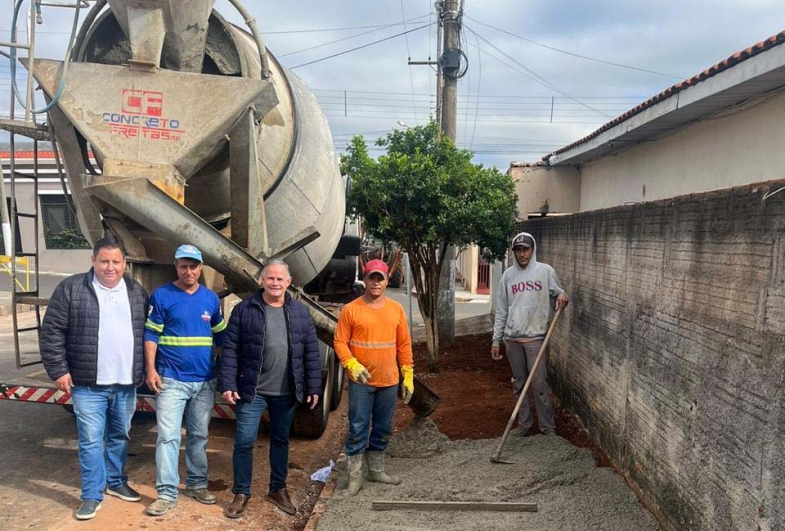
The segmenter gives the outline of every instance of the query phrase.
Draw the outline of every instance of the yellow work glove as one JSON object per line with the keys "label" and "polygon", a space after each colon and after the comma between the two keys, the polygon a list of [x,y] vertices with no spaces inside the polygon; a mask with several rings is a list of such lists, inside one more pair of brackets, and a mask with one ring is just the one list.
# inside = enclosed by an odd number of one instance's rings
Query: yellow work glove
{"label": "yellow work glove", "polygon": [[411,399],[414,392],[414,378],[413,367],[408,365],[402,365],[401,368],[401,372],[403,376],[403,380],[402,399],[405,404],[408,404]]}
{"label": "yellow work glove", "polygon": [[349,371],[351,375],[353,380],[361,384],[367,384],[371,377],[370,373],[367,370],[357,359],[352,357],[344,363],[344,368]]}

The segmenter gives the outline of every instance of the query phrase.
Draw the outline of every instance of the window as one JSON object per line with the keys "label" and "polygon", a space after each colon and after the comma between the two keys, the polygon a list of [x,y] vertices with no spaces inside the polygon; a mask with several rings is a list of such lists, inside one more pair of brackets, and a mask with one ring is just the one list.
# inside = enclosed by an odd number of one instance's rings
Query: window
{"label": "window", "polygon": [[70,208],[64,195],[40,195],[45,244],[47,249],[90,249],[89,245],[79,229],[75,213]]}

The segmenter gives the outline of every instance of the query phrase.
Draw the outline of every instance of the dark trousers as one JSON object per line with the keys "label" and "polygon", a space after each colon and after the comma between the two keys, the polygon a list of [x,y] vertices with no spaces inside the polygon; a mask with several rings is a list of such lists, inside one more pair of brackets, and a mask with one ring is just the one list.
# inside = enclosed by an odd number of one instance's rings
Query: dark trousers
{"label": "dark trousers", "polygon": [[269,458],[271,471],[269,489],[272,492],[285,488],[288,474],[289,433],[297,401],[293,395],[285,396],[258,396],[250,403],[239,401],[236,406],[236,432],[233,456],[233,493],[251,494],[250,490],[253,472],[253,445],[257,438],[259,426],[263,414],[266,408],[269,414],[270,438]]}

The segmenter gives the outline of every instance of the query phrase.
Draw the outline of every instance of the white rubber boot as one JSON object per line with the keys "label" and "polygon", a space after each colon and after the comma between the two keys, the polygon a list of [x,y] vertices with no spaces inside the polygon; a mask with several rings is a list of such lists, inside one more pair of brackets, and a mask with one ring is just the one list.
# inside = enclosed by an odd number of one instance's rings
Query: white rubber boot
{"label": "white rubber boot", "polygon": [[348,496],[355,496],[361,489],[364,483],[363,474],[363,470],[364,454],[358,454],[353,456],[347,456],[347,466],[349,474],[349,482],[347,492]]}
{"label": "white rubber boot", "polygon": [[401,479],[396,476],[392,476],[385,473],[384,468],[385,456],[384,452],[374,451],[368,451],[366,454],[366,461],[368,465],[368,480],[385,484],[397,485],[401,483]]}

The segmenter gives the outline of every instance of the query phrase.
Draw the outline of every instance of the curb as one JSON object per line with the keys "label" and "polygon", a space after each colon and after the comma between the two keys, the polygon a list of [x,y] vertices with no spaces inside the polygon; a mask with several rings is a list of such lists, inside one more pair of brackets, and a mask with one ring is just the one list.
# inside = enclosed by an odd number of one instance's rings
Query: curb
{"label": "curb", "polygon": [[315,531],[322,516],[327,509],[327,502],[333,495],[337,486],[338,480],[337,478],[331,478],[325,485],[303,530],[304,531]]}

